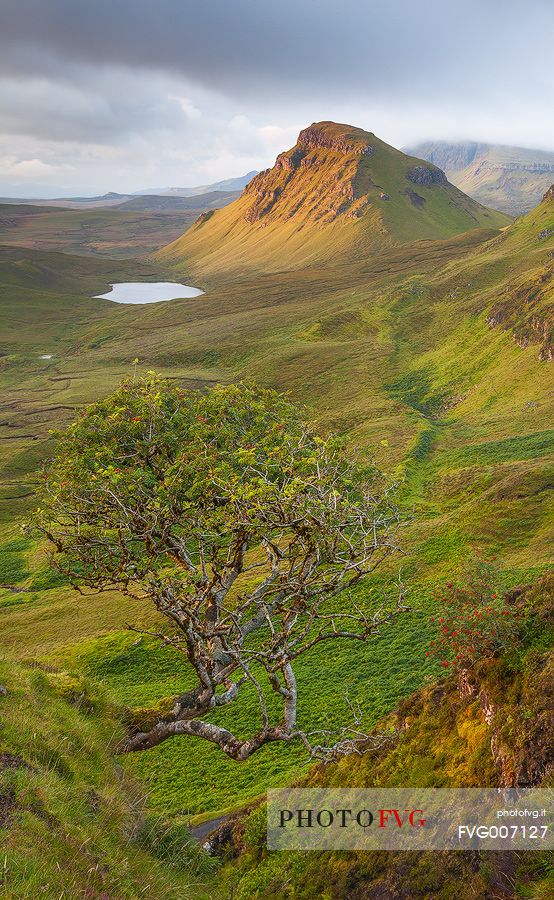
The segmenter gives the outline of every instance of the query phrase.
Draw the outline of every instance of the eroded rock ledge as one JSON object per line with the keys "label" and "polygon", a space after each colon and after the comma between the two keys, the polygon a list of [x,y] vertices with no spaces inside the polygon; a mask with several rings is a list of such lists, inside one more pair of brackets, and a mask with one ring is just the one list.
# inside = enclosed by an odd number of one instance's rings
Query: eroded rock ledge
{"label": "eroded rock ledge", "polygon": [[323,128],[315,126],[310,126],[301,131],[298,137],[297,146],[310,149],[324,148],[345,154],[372,155],[375,152],[373,147],[361,140],[355,141],[349,141],[346,136],[334,136],[330,134]]}

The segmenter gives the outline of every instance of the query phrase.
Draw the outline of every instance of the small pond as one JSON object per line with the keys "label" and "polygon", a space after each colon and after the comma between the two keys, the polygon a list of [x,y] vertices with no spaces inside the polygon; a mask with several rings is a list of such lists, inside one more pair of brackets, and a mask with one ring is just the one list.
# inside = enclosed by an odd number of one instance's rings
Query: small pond
{"label": "small pond", "polygon": [[177,283],[167,282],[129,282],[111,284],[111,291],[95,297],[99,299],[107,299],[117,303],[126,304],[144,304],[183,298],[192,298],[205,293],[194,287]]}

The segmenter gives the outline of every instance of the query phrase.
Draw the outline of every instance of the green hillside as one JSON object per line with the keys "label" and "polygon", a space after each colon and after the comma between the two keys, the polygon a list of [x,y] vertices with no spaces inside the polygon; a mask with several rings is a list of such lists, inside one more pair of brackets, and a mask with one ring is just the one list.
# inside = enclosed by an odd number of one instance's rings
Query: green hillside
{"label": "green hillside", "polygon": [[[344,691],[362,706],[368,729],[438,672],[422,655],[431,591],[459,568],[473,549],[499,558],[507,586],[534,579],[551,564],[553,454],[552,341],[554,198],[551,190],[534,211],[508,226],[442,181],[424,186],[398,182],[398,173],[423,164],[371,139],[375,154],[355,152],[369,145],[366,132],[324,132],[341,146],[305,148],[321,178],[308,165],[257,175],[268,191],[285,170],[291,175],[280,200],[264,212],[253,192],[210,216],[155,261],[103,260],[8,246],[0,250],[1,311],[0,378],[3,393],[0,450],[0,651],[12,660],[35,660],[102,684],[110,703],[143,708],[182,690],[190,676],[184,661],[151,640],[126,631],[126,623],[156,624],[155,614],[113,593],[81,599],[49,570],[43,547],[17,530],[33,506],[38,467],[55,446],[52,431],[70,422],[79,407],[109,393],[125,374],[153,369],[185,386],[197,387],[247,378],[290,392],[324,431],[339,431],[375,456],[382,469],[401,479],[401,501],[413,521],[406,533],[402,569],[414,609],[397,628],[356,649],[338,650],[332,659],[313,653],[298,670],[302,723],[315,727],[345,720]],[[204,816],[237,806],[308,772],[301,747],[268,747],[241,765],[193,739],[181,738],[123,762],[126,773],[146,786],[149,810],[171,817]],[[176,272],[198,273],[202,297],[138,307],[91,299],[114,280],[176,280]],[[358,219],[348,217],[360,197],[339,192],[360,182],[371,199]],[[383,184],[392,199],[377,201],[367,173],[379,162]],[[254,698],[234,714],[238,730],[250,728],[257,712]],[[379,595],[391,590],[392,570],[375,583]],[[305,186],[306,205],[295,209],[297,177]],[[423,212],[402,190],[427,197]],[[322,225],[316,215],[325,208],[334,220]],[[228,216],[228,243],[218,225]],[[13,743],[8,752],[25,754]]]}
{"label": "green hillside", "polygon": [[438,141],[419,144],[405,151],[429,161],[443,169],[451,182],[478,202],[514,216],[530,211],[539,201],[554,179],[554,152],[510,146],[468,142],[451,144]]}
{"label": "green hillside", "polygon": [[321,263],[360,261],[367,255],[410,242],[448,238],[474,228],[495,228],[508,224],[509,218],[476,203],[447,182],[442,171],[413,157],[409,157],[363,130],[328,122],[314,124],[301,132],[295,147],[279,156],[273,168],[259,174],[247,185],[240,199],[223,210],[210,212],[200,218],[186,235],[160,252],[163,262],[175,262],[185,271],[201,277],[221,272],[276,271]]}
{"label": "green hillside", "polygon": [[0,896],[30,900],[39,897],[73,899],[78,897],[119,898],[158,897],[164,900],[199,896],[190,886],[206,880],[212,867],[183,826],[146,814],[146,798],[137,785],[124,774],[112,755],[122,729],[98,688],[39,664],[20,666],[0,660],[0,714],[3,722],[0,740],[0,839],[3,857],[0,866]]}
{"label": "green hillside", "polygon": [[[407,698],[379,727],[394,730],[396,738],[376,751],[344,759],[337,764],[316,768],[303,783],[312,787],[435,787],[504,786],[518,783],[551,786],[547,732],[552,715],[548,699],[554,687],[554,668],[551,648],[554,604],[554,578],[550,577],[512,592],[513,605],[526,605],[529,616],[528,631],[515,652],[481,663],[463,693],[455,677],[442,680]],[[548,852],[385,852],[267,852],[265,810],[263,805],[246,817],[238,817],[225,833],[226,850],[231,859],[224,867],[221,896],[238,900],[301,897],[306,900],[323,896],[331,900],[354,897],[388,900],[399,898],[414,900],[448,900],[455,896],[487,900],[513,897],[543,900],[551,896],[554,885]]]}
{"label": "green hillside", "polygon": [[[4,541],[11,541],[13,515],[23,517],[31,504],[37,465],[53,443],[48,430],[71,417],[79,405],[111,390],[138,356],[141,369],[154,368],[188,386],[248,377],[291,391],[296,399],[308,403],[322,427],[347,432],[353,441],[373,450],[382,467],[405,476],[404,496],[416,519],[406,538],[404,572],[420,605],[428,594],[429,585],[459,565],[473,545],[501,556],[512,580],[548,565],[552,538],[552,516],[548,490],[552,480],[551,375],[540,344],[514,341],[513,325],[490,327],[490,311],[517,281],[541,280],[553,240],[538,238],[553,214],[550,197],[536,212],[485,244],[481,233],[382,255],[349,271],[347,289],[341,267],[252,277],[211,288],[202,298],[146,307],[114,307],[62,293],[74,289],[55,281],[61,319],[52,319],[53,296],[35,291],[34,318],[50,324],[39,334],[22,306],[9,336],[10,351],[3,359],[7,440],[3,441]],[[0,580],[23,591],[4,590],[2,646],[21,655],[54,656],[103,679],[118,700],[140,706],[172,693],[176,685],[173,663],[164,651],[153,652],[122,631],[134,610],[114,596],[92,599],[76,614],[75,597],[66,586],[39,590],[46,564],[36,548],[6,552],[6,565],[20,564]],[[153,801],[169,809],[213,810],[238,803],[298,772],[303,763],[297,750],[261,753],[240,769],[216,753],[186,740],[134,758],[128,765],[151,781]],[[424,673],[418,651],[421,624],[417,615],[394,637],[383,636],[354,659],[340,654],[314,681],[315,658],[300,678],[306,713],[316,722],[324,706],[340,719],[342,706],[335,686],[347,679],[371,722],[419,684]],[[401,662],[384,679],[382,662],[391,652],[390,640],[399,641]],[[22,274],[18,297],[35,276],[29,262],[16,267]],[[90,292],[95,292],[104,276],[88,272]],[[529,306],[514,307],[517,323],[525,321]],[[53,360],[38,360],[38,353],[54,350]],[[543,308],[552,292],[544,281]],[[74,319],[65,314],[69,307],[80,312]],[[186,774],[179,763],[186,754]]]}

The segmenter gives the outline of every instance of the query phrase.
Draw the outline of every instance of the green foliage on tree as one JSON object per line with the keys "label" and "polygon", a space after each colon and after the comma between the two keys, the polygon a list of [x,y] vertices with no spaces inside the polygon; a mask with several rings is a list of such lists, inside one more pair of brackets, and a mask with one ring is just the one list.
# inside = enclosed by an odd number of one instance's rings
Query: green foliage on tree
{"label": "green foliage on tree", "polygon": [[[351,462],[338,439],[321,437],[289,399],[272,391],[246,385],[219,386],[206,393],[185,391],[152,375],[125,381],[113,395],[86,408],[63,436],[46,471],[35,523],[52,545],[54,562],[78,589],[113,590],[153,603],[169,625],[156,636],[185,654],[197,676],[197,687],[175,698],[171,708],[128,737],[127,750],[147,749],[176,734],[194,734],[216,743],[233,758],[244,759],[268,741],[301,738],[312,754],[325,757],[339,749],[353,749],[362,735],[344,731],[330,748],[320,735],[316,744],[296,724],[297,691],[293,660],[317,644],[334,639],[364,640],[404,609],[402,596],[395,608],[368,614],[356,606],[351,591],[395,550],[400,517],[383,476],[374,466]],[[212,709],[236,701],[247,683],[258,693],[261,728],[245,740],[203,718]],[[268,695],[283,708],[279,721],[273,721]]]}

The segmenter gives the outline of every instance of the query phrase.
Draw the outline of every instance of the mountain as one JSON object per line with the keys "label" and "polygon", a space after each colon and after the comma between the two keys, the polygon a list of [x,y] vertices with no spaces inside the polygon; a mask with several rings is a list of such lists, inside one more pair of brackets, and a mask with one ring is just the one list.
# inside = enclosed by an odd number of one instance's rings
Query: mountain
{"label": "mountain", "polygon": [[245,270],[272,271],[315,264],[359,260],[371,253],[413,242],[446,239],[475,228],[496,229],[509,223],[509,217],[480,205],[453,186],[438,167],[405,154],[382,141],[373,134],[347,125],[320,121],[301,131],[294,147],[278,156],[273,168],[261,172],[248,184],[240,198],[225,209],[206,212],[184,236],[161,252],[161,258],[181,264],[189,271],[203,275],[216,272]]}
{"label": "mountain", "polygon": [[190,196],[170,195],[142,195],[132,196],[125,200],[118,208],[124,211],[139,211],[162,212],[188,210],[203,211],[222,207],[235,200],[240,196],[240,191],[232,191],[215,190],[202,194],[195,194]]}
{"label": "mountain", "polygon": [[425,159],[442,168],[455,185],[479,202],[514,216],[527,212],[535,206],[554,179],[554,152],[509,146],[470,142],[457,143],[437,142],[426,142],[407,149],[407,152]]}
{"label": "mountain", "polygon": [[227,192],[232,191],[242,191],[247,184],[258,174],[257,170],[253,170],[242,176],[226,179],[221,181],[194,187],[171,187],[148,189],[136,192],[133,196],[142,196],[154,194],[162,196],[169,196],[192,197],[197,195],[219,191]]}
{"label": "mountain", "polygon": [[244,176],[194,188],[165,188],[129,194],[110,192],[100,196],[80,197],[60,197],[48,199],[18,198],[0,198],[0,205],[14,205],[72,209],[85,211],[100,208],[114,208],[140,211],[159,211],[193,209],[201,210],[225,205],[238,197],[249,180],[258,173],[251,172]]}
{"label": "mountain", "polygon": [[180,197],[151,195],[134,197],[120,196],[118,202],[48,201],[54,205],[35,203],[0,203],[0,244],[81,254],[104,255],[118,258],[143,256],[154,252],[183,234],[197,219],[202,212],[221,207],[238,198],[239,192],[216,191],[192,197]]}

